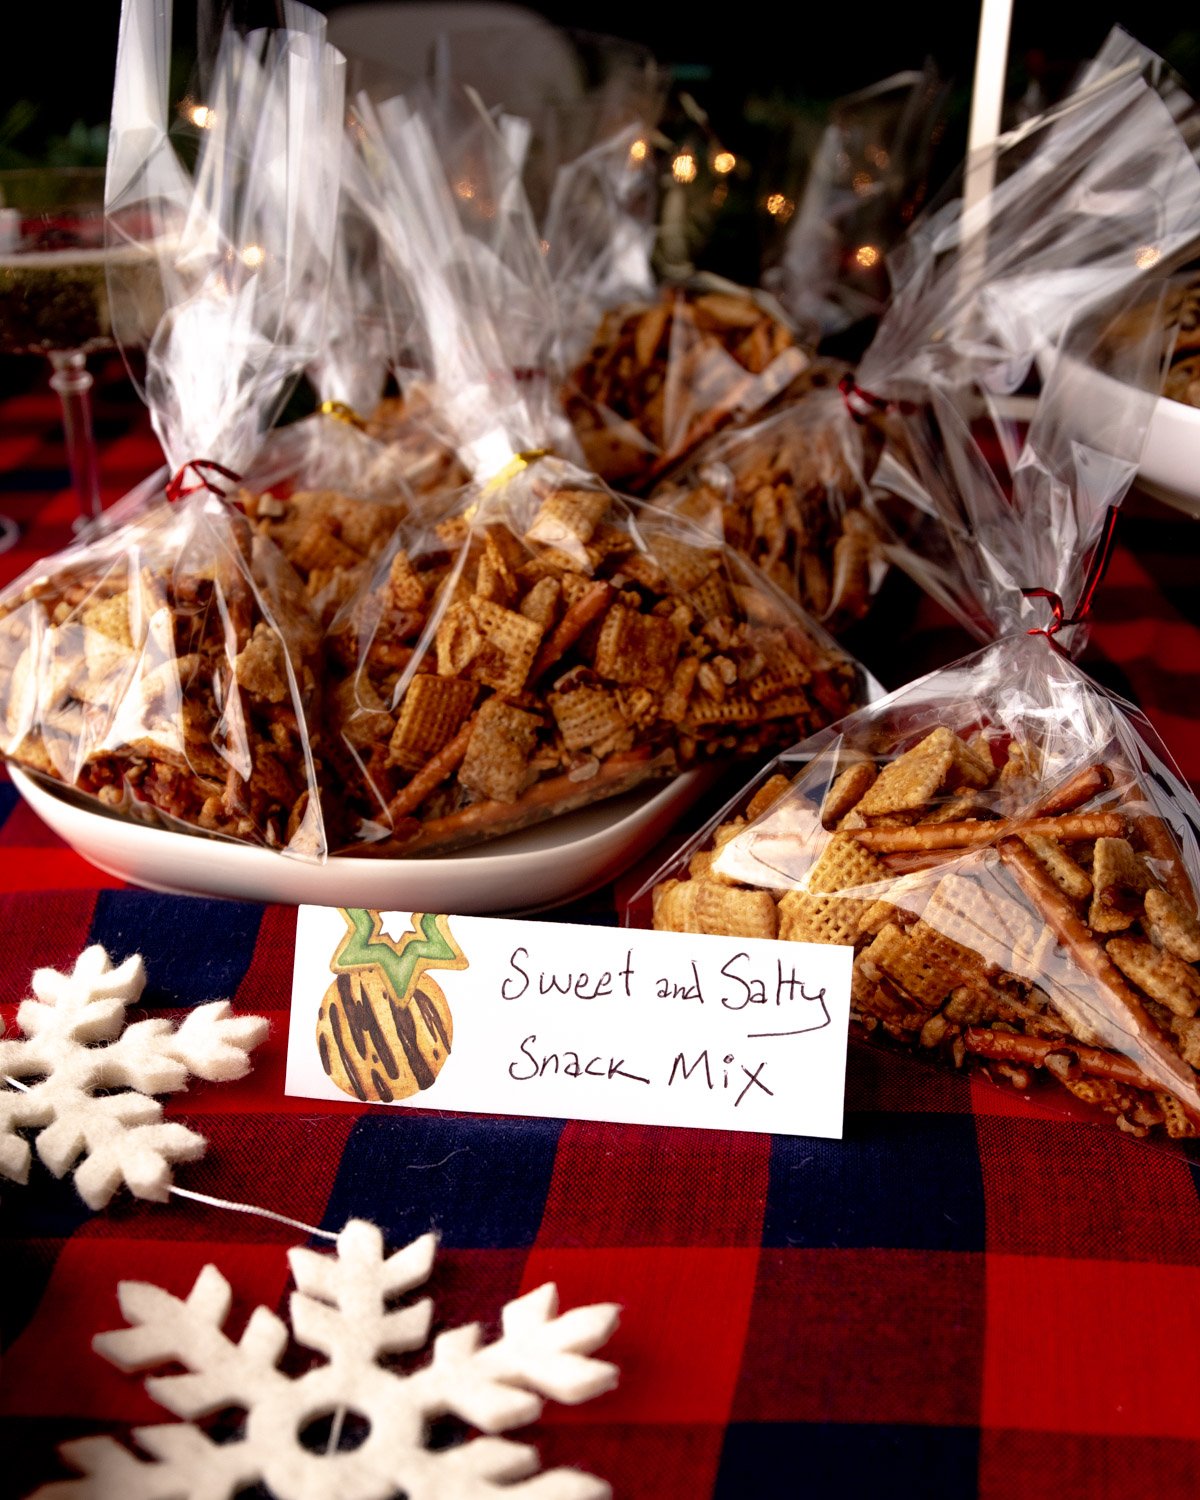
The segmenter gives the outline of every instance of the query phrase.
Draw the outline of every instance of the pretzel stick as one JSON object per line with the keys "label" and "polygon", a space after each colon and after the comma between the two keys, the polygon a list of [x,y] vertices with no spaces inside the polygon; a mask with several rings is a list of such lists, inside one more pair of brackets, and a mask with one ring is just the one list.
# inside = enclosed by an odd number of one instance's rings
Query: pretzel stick
{"label": "pretzel stick", "polygon": [[1110,768],[1102,764],[1096,764],[1085,768],[1074,774],[1067,782],[1045,794],[1035,802],[1030,810],[1032,816],[1056,815],[1073,811],[1112,786],[1114,778]]}
{"label": "pretzel stick", "polygon": [[955,850],[941,850],[899,851],[877,855],[890,872],[900,875],[919,872],[938,866],[954,856]]}
{"label": "pretzel stick", "polygon": [[823,670],[815,670],[804,688],[835,721],[847,713],[850,705],[844,687],[839,687],[828,672]]}
{"label": "pretzel stick", "polygon": [[1079,813],[1020,820],[966,821],[898,828],[873,828],[853,830],[853,836],[863,847],[878,853],[923,852],[985,845],[1015,834],[1039,834],[1062,841],[1090,840],[1102,837],[1121,837],[1127,830],[1126,820],[1119,813]]}
{"label": "pretzel stick", "polygon": [[1146,814],[1135,817],[1135,826],[1147,853],[1153,859],[1160,862],[1165,868],[1161,878],[1169,891],[1191,916],[1196,914],[1196,900],[1191,883],[1169,826],[1157,815]]}
{"label": "pretzel stick", "polygon": [[394,823],[411,814],[459,765],[465,757],[475,722],[473,714],[458,732],[392,799],[388,806],[388,815]]}
{"label": "pretzel stick", "polygon": [[1085,1073],[1151,1092],[1157,1087],[1129,1059],[1108,1051],[1083,1045],[1066,1038],[1044,1038],[967,1026],[962,1034],[963,1043],[969,1052],[983,1057],[1037,1067],[1043,1067],[1051,1054],[1072,1055]]}
{"label": "pretzel stick", "polygon": [[564,655],[579,638],[607,609],[613,590],[607,582],[595,580],[567,610],[549,638],[543,643],[530,675],[530,682],[535,681]]}
{"label": "pretzel stick", "polygon": [[513,804],[490,800],[477,802],[442,817],[425,821],[412,839],[403,842],[399,849],[384,845],[371,848],[371,853],[407,855],[435,848],[444,849],[509,832],[552,816],[557,816],[606,797],[619,794],[668,766],[662,756],[652,760],[649,746],[636,750],[612,754],[601,766],[596,775],[583,782],[572,782],[566,774],[536,782]]}
{"label": "pretzel stick", "polygon": [[1130,1043],[1154,1066],[1160,1081],[1153,1086],[1169,1088],[1190,1115],[1200,1120],[1200,1096],[1194,1071],[1174,1052],[1145,1008],[1142,1000],[1125,980],[1038,859],[1018,838],[1007,838],[999,844],[999,853],[1023,890],[1057,938],[1085,975],[1094,980],[1115,1004],[1118,1022],[1125,1021]]}

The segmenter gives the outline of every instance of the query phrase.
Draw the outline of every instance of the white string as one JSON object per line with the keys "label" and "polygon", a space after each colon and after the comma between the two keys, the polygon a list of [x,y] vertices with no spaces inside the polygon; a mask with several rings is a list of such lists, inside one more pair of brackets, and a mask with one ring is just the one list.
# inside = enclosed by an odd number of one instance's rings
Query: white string
{"label": "white string", "polygon": [[331,1427],[330,1435],[325,1451],[326,1455],[337,1450],[341,1438],[343,1425],[347,1410],[346,1406],[339,1406],[336,1410]]}
{"label": "white string", "polygon": [[262,1207],[224,1199],[171,1184],[168,1190],[170,1194],[194,1200],[214,1207],[258,1216],[327,1240],[336,1241],[338,1237],[337,1233],[316,1227]]}
{"label": "white string", "polygon": [[[326,1240],[337,1241],[337,1233],[313,1226],[263,1207],[224,1199],[171,1184],[167,1190],[170,1194],[194,1200],[210,1206],[261,1217]],[[9,1075],[1,1075],[5,1083],[23,1092],[30,1092],[29,1086]]]}

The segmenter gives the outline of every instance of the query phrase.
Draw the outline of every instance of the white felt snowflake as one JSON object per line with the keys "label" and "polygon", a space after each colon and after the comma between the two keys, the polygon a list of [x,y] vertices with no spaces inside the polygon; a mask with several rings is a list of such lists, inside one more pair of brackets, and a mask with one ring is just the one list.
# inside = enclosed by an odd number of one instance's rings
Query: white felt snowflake
{"label": "white felt snowflake", "polygon": [[242,1076],[249,1068],[248,1053],[265,1038],[269,1023],[258,1017],[232,1017],[228,1001],[213,1002],[191,1010],[178,1028],[167,1019],[149,1019],[126,1025],[126,1008],[138,1000],[146,983],[142,959],[134,955],[114,969],[104,948],[95,945],[82,952],[69,975],[44,967],[32,976],[35,997],[22,1002],[16,1018],[25,1038],[0,1040],[0,1076],[8,1080],[0,1090],[0,1174],[21,1183],[27,1181],[32,1151],[19,1130],[34,1128],[39,1158],[60,1178],[77,1162],[75,1185],[90,1208],[101,1209],[123,1182],[139,1197],[162,1201],[169,1194],[172,1162],[196,1160],[205,1150],[204,1137],[176,1122],[163,1121],[163,1106],[152,1096],[184,1089],[190,1076],[222,1081]]}
{"label": "white felt snowflake", "polygon": [[[538,1453],[530,1446],[489,1434],[439,1448],[429,1446],[429,1423],[449,1414],[493,1435],[537,1419],[546,1396],[575,1405],[614,1386],[617,1367],[588,1356],[608,1339],[618,1320],[615,1305],[592,1305],[557,1315],[557,1289],[550,1283],[505,1306],[500,1339],[485,1345],[477,1323],[444,1332],[434,1342],[431,1361],[405,1374],[380,1362],[384,1357],[425,1347],[432,1319],[431,1299],[393,1309],[394,1300],[429,1279],[437,1244],[432,1233],[387,1256],[379,1229],[365,1221],[351,1221],[338,1237],[336,1256],[295,1248],[288,1253],[296,1288],[289,1303],[294,1341],[326,1358],[296,1378],[278,1369],[289,1342],[289,1328],[273,1312],[259,1305],[236,1342],[222,1331],[231,1306],[231,1286],[213,1265],[204,1267],[185,1301],[147,1282],[121,1283],[118,1300],[130,1327],[96,1337],[94,1348],[126,1372],[180,1362],[189,1373],[151,1377],[145,1387],[158,1403],[187,1421],[135,1430],[134,1439],[152,1459],[147,1462],[110,1437],[92,1437],[65,1444],[61,1455],[85,1476],[43,1487],[32,1500],[227,1500],[259,1483],[277,1500],[484,1500],[499,1496],[535,1500],[606,1500],[608,1484],[574,1469],[538,1471]],[[311,1450],[300,1437],[317,1419],[340,1413],[366,1435],[354,1449]],[[245,1410],[244,1435],[216,1443],[194,1421],[234,1407]]]}

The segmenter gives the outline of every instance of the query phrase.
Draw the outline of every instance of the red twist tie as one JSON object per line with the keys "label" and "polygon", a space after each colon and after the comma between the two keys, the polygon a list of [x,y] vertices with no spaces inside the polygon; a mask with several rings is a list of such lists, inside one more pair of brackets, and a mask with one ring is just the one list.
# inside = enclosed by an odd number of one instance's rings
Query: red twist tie
{"label": "red twist tie", "polygon": [[914,414],[918,408],[915,403],[907,400],[891,400],[881,397],[857,384],[850,372],[845,372],[839,380],[838,387],[848,412],[856,422],[862,423],[870,412],[881,413],[896,411],[902,414]]}
{"label": "red twist tie", "polygon": [[[169,481],[165,490],[167,500],[173,504],[190,495],[206,490],[221,498],[225,498],[227,490],[217,485],[209,475],[215,474],[235,485],[241,482],[242,476],[216,461],[203,459],[185,462]],[[185,484],[185,477],[189,468],[196,477],[196,482]]]}
{"label": "red twist tie", "polygon": [[1024,598],[1041,598],[1049,600],[1054,621],[1046,627],[1032,627],[1026,633],[1030,635],[1043,635],[1051,640],[1061,629],[1081,624],[1090,612],[1096,590],[1105,576],[1111,557],[1118,511],[1116,505],[1109,505],[1102,533],[1093,551],[1078,604],[1072,617],[1064,618],[1065,608],[1062,598],[1054,591],[1043,588],[1022,588]]}

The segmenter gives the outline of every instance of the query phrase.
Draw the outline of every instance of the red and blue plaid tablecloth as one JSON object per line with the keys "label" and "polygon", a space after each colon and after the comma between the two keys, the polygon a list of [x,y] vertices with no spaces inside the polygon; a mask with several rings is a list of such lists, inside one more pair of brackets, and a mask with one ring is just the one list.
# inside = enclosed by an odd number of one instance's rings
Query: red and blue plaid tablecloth
{"label": "red and blue plaid tablecloth", "polygon": [[[223,996],[273,1022],[248,1079],[175,1095],[167,1111],[209,1137],[206,1158],[176,1171],[179,1184],[337,1230],[352,1215],[374,1219],[394,1247],[435,1226],[443,1247],[431,1283],[436,1329],[479,1319],[494,1330],[502,1303],[550,1278],[567,1304],[615,1299],[625,1310],[609,1353],[622,1367],[619,1389],[577,1409],[554,1408],[519,1436],[538,1443],[545,1464],[575,1464],[603,1476],[628,1500],[889,1496],[944,1500],[1158,1500],[1200,1492],[1200,1176],[1181,1157],[1036,1108],[1009,1091],[852,1048],[843,1142],[583,1123],[402,1113],[289,1099],[282,1092],[294,909],[146,894],[99,874],[56,840],[3,783],[0,787],[0,994],[8,1023],[36,965],[68,966],[85,943],[102,942],[115,960],[141,951],[150,976],[144,1004],[160,1015]],[[183,1296],[205,1262],[216,1261],[233,1285],[235,1328],[258,1302],[283,1311],[288,1281],[284,1249],[302,1237],[278,1224],[177,1199],[153,1206],[123,1196],[97,1215],[35,1163],[29,1187],[1,1187],[0,1491],[18,1496],[67,1473],[54,1454],[63,1439],[166,1420],[141,1387],[90,1352],[93,1335],[118,1326],[117,1280],[148,1278]],[[1141,703],[1193,783],[1200,782],[1200,602],[1195,589],[1200,532],[1187,518],[1135,499],[1100,597],[1088,665],[1104,681]],[[0,560],[4,578],[68,539],[72,511],[54,402],[32,367],[13,366],[0,386],[0,509],[26,526],[20,548]],[[98,420],[107,500],[143,478],[160,455],[116,365],[98,382]],[[890,659],[863,654],[889,685],[961,654],[968,642],[930,608],[897,589]],[[571,917],[610,922],[638,873],[571,910]]]}

